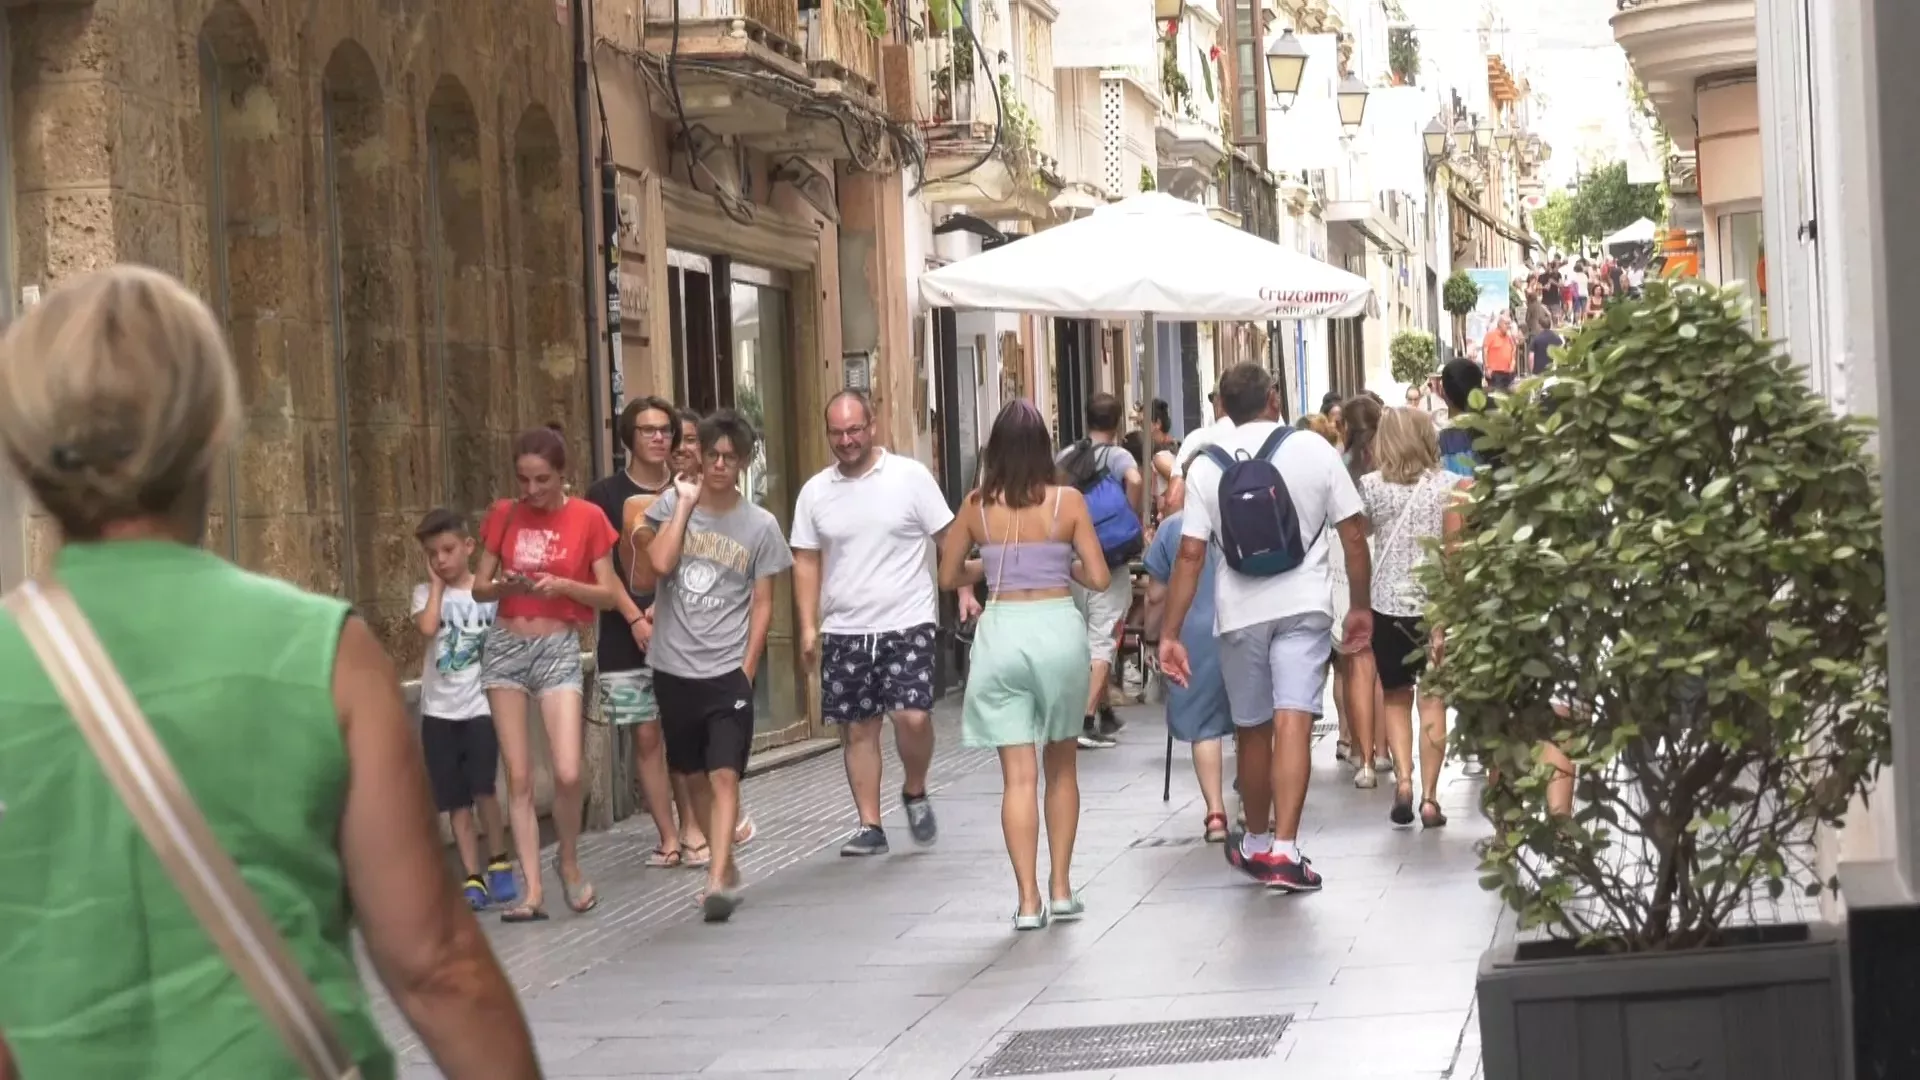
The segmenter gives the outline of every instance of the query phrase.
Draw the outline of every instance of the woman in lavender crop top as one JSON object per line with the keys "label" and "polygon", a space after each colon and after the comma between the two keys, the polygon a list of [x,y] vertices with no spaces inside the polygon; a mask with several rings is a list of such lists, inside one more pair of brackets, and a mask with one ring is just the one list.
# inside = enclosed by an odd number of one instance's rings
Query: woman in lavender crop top
{"label": "woman in lavender crop top", "polygon": [[[991,592],[975,637],[965,694],[962,735],[967,746],[997,748],[1003,773],[1003,821],[1019,894],[1015,929],[1038,930],[1052,920],[1075,920],[1085,912],[1068,876],[1080,810],[1075,757],[1091,673],[1083,618],[1069,591],[1073,580],[1096,593],[1108,586],[1110,574],[1082,495],[1070,487],[1055,486],[1051,438],[1041,414],[1029,401],[1015,400],[998,414],[982,456],[981,481],[946,534],[940,560],[940,586],[951,591],[986,580]],[[1045,771],[1050,869],[1048,893],[1043,896],[1038,883],[1039,773]],[[976,563],[967,558],[976,546],[982,555]]]}

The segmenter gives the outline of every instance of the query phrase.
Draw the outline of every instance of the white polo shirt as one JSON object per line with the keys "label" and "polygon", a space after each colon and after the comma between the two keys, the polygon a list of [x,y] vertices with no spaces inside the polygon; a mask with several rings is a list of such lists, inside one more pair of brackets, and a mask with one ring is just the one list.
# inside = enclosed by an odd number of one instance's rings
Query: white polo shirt
{"label": "white polo shirt", "polygon": [[1222,415],[1209,424],[1198,428],[1186,435],[1179,446],[1176,457],[1176,473],[1185,470],[1202,449],[1217,442],[1225,434],[1232,431],[1235,426],[1230,416]]}
{"label": "white polo shirt", "polygon": [[[1216,633],[1223,633],[1312,611],[1332,615],[1329,549],[1340,542],[1336,523],[1364,512],[1363,502],[1337,450],[1327,440],[1309,431],[1298,431],[1286,439],[1272,460],[1286,484],[1307,548],[1305,560],[1297,569],[1270,577],[1244,576],[1222,562],[1216,575]],[[1202,454],[1190,466],[1182,537],[1216,542],[1221,470],[1211,457]],[[1231,456],[1256,454],[1268,436],[1280,426],[1272,421],[1256,421],[1221,434],[1214,443]]]}
{"label": "white polo shirt", "polygon": [[792,549],[820,551],[823,565],[821,593],[822,631],[831,634],[873,634],[900,631],[938,621],[933,538],[953,521],[953,515],[936,481],[919,461],[878,450],[873,465],[862,475],[849,477],[833,464],[807,481],[797,498],[790,540]]}

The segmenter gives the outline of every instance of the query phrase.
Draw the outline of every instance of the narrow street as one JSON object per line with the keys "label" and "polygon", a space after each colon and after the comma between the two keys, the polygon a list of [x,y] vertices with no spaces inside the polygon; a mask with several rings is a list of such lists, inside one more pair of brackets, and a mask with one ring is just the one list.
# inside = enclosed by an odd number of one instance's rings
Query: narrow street
{"label": "narrow street", "polygon": [[[941,710],[942,747],[932,777],[942,836],[931,850],[914,850],[897,813],[888,814],[893,855],[855,862],[835,853],[853,818],[837,753],[748,779],[745,799],[762,831],[744,855],[748,903],[727,927],[700,924],[691,904],[702,878],[692,871],[642,870],[652,827],[632,820],[585,842],[586,865],[606,898],[597,912],[532,928],[484,922],[527,1007],[548,1076],[952,1079],[977,1076],[1065,1076],[1083,1080],[1264,1077],[1473,1078],[1478,1071],[1477,1031],[1471,1017],[1475,963],[1504,921],[1496,899],[1476,886],[1474,843],[1488,828],[1474,808],[1474,783],[1451,770],[1441,794],[1452,823],[1444,831],[1394,830],[1385,821],[1391,790],[1354,791],[1328,737],[1318,738],[1303,846],[1329,882],[1323,894],[1291,897],[1256,888],[1227,867],[1219,847],[1198,841],[1202,811],[1185,754],[1175,756],[1173,801],[1161,802],[1164,735],[1157,708],[1132,708],[1119,750],[1080,754],[1083,809],[1075,872],[1090,909],[1084,922],[1017,936],[1009,924],[1014,900],[998,823],[999,774],[992,755],[959,748],[957,702]],[[1159,1047],[1161,1065],[1044,1071],[1044,1058],[990,1060],[1021,1032],[1210,1019],[1266,1018],[1241,1025],[1256,1045],[1280,1032],[1267,1056],[1223,1062],[1178,1028],[1103,1037],[1100,1045]],[[410,1080],[439,1076],[390,1009],[383,1013]]]}

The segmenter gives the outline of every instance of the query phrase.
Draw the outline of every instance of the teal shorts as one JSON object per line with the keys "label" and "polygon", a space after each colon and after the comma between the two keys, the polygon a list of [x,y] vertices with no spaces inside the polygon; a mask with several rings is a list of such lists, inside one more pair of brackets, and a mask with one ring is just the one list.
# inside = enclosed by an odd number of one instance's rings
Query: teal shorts
{"label": "teal shorts", "polygon": [[1071,598],[1033,601],[990,602],[981,616],[971,653],[963,710],[963,740],[966,746],[981,748],[1040,744],[1076,738],[1081,733],[1090,683],[1090,656],[1085,618]]}
{"label": "teal shorts", "polygon": [[600,674],[597,678],[597,694],[602,722],[623,726],[649,722],[659,719],[653,683],[653,674],[650,668],[642,668],[632,670]]}

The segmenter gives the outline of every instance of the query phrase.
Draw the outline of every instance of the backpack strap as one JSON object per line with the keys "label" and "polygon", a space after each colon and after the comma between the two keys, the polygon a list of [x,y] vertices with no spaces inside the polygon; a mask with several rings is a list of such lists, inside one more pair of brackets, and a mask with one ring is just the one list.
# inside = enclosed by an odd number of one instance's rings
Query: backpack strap
{"label": "backpack strap", "polygon": [[1224,472],[1233,466],[1235,460],[1227,451],[1215,444],[1210,443],[1200,448],[1200,455],[1205,457],[1212,461]]}
{"label": "backpack strap", "polygon": [[1282,423],[1262,444],[1257,455],[1259,459],[1270,460],[1272,456],[1287,439],[1294,434],[1296,429]]}

